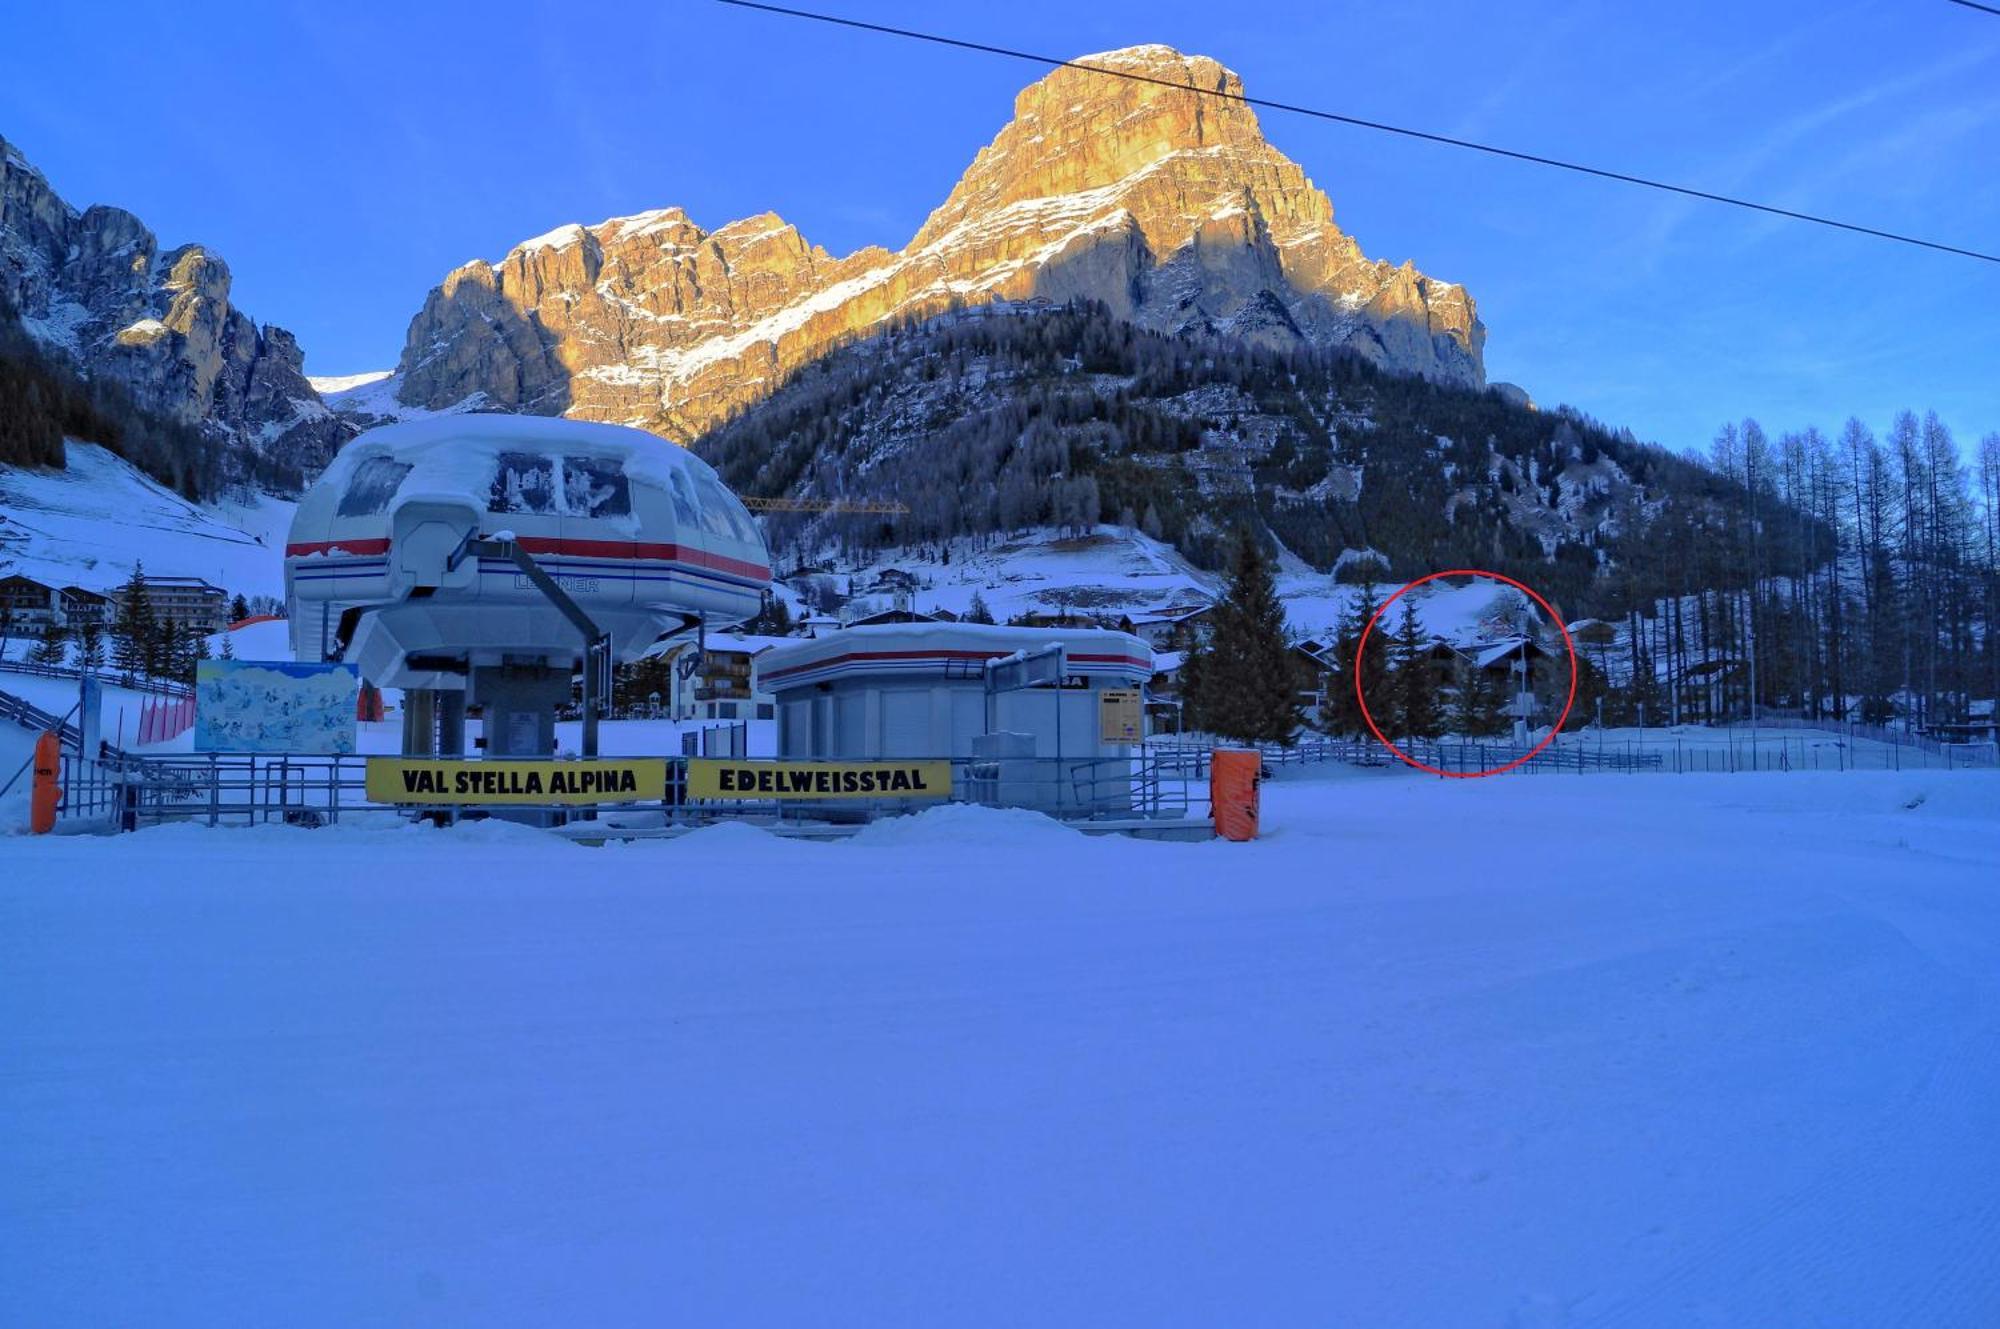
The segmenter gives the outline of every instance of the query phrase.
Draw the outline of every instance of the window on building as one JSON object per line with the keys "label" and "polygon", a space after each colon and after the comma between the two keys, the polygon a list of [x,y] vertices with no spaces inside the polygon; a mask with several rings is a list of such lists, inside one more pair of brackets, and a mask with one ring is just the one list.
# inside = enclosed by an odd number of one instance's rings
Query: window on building
{"label": "window on building", "polygon": [[773,703],[759,703],[756,707],[756,719],[765,720],[773,719],[775,715],[775,707]]}
{"label": "window on building", "polygon": [[358,517],[376,515],[382,513],[412,467],[388,457],[370,457],[359,464],[339,502],[336,515],[343,517]]}

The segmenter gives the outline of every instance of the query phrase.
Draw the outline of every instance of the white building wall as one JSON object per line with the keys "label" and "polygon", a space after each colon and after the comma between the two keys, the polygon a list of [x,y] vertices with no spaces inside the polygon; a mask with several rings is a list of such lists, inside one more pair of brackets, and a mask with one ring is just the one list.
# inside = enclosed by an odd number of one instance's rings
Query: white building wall
{"label": "white building wall", "polygon": [[[784,694],[779,703],[780,755],[794,759],[889,759],[970,755],[973,738],[987,731],[988,700],[981,683],[972,681],[855,680],[836,684],[828,693],[814,690]],[[1036,756],[1085,758],[1126,755],[1125,746],[1100,743],[1098,685],[1085,689],[1028,689],[993,697],[994,730],[1032,734]]]}

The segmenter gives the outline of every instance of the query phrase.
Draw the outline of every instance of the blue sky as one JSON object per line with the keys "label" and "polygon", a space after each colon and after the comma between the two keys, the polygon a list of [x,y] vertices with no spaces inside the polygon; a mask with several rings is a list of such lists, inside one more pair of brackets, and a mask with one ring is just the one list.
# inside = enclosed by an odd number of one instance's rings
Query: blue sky
{"label": "blue sky", "polygon": [[[449,268],[560,224],[679,204],[704,226],[774,209],[832,252],[906,242],[1038,72],[1030,66],[684,0],[633,6],[496,2],[466,7],[348,2],[268,4],[16,6],[0,44],[0,126],[75,205],[111,202],[138,212],[168,244],[201,240],[229,260],[241,306],[300,335],[313,374],[390,367],[425,293]],[[2000,20],[1946,3],[1578,3],[1282,4],[1016,0],[1004,6],[825,0],[837,12],[1068,56],[1152,40],[1218,57],[1256,94],[1579,160],[1987,249],[2000,249]],[[1898,407],[1937,408],[1965,442],[2000,427],[2000,268],[1270,112],[1265,134],[1307,169],[1366,251],[1469,286],[1487,323],[1489,372],[1675,447],[1703,446],[1722,420],[1753,414],[1775,431],[1859,415],[1881,430]]]}

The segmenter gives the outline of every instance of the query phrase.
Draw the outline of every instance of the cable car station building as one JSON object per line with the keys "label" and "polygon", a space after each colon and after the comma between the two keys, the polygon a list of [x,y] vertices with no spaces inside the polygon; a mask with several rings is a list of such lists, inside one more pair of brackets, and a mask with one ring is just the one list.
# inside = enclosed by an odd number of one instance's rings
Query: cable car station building
{"label": "cable car station building", "polygon": [[966,762],[973,779],[991,782],[983,800],[1016,806],[1109,810],[1130,805],[1129,761],[1143,741],[1142,688],[1153,672],[1152,649],[1134,634],[1100,629],[1032,628],[936,622],[857,627],[769,650],[756,660],[758,688],[776,699],[780,758],[829,761],[948,757]]}

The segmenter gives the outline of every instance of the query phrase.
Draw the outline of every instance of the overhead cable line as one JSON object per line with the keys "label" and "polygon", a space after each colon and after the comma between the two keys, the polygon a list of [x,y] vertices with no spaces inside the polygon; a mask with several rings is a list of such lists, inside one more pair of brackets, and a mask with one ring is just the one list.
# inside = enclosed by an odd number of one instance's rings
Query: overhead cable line
{"label": "overhead cable line", "polygon": [[1219,89],[1203,88],[1127,70],[1100,66],[984,43],[749,0],[717,0],[734,7],[994,55],[1049,66],[1100,74],[1457,148],[1716,203],[2000,265],[2000,254],[1988,253],[1869,226],[1644,177],[1474,141]]}
{"label": "overhead cable line", "polygon": [[1970,9],[1983,12],[2000,18],[2000,7],[1979,3],[1974,0],[1948,0],[1948,2]]}

